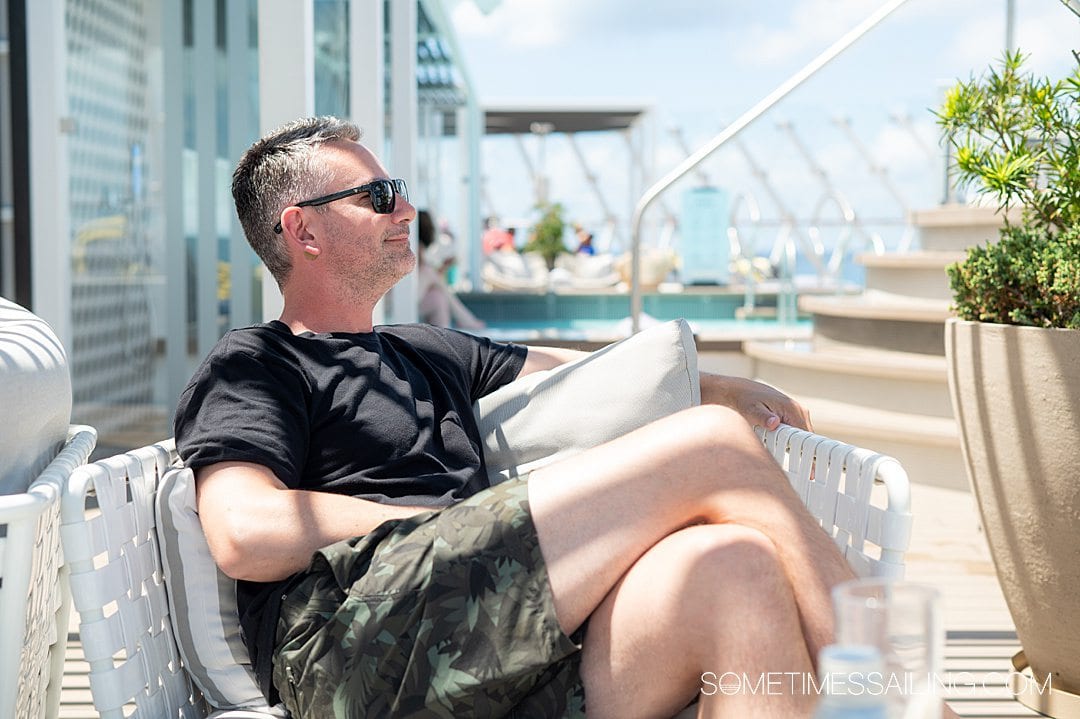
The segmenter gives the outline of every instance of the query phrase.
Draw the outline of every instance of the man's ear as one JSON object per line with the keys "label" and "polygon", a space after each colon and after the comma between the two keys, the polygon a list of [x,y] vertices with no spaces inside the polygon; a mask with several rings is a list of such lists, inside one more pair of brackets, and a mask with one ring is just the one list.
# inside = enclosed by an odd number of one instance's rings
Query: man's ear
{"label": "man's ear", "polygon": [[290,246],[298,246],[307,252],[307,248],[316,248],[317,255],[319,243],[309,227],[302,210],[297,207],[288,207],[281,214],[282,234]]}

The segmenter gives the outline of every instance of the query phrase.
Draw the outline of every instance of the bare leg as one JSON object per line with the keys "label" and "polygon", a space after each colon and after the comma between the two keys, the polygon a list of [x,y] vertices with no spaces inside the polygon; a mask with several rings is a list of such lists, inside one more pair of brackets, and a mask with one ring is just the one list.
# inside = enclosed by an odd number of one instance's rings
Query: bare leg
{"label": "bare leg", "polygon": [[810,515],[749,426],[737,413],[719,406],[701,406],[678,413],[611,442],[532,473],[529,485],[531,511],[548,568],[557,614],[564,630],[573,631],[589,617],[640,556],[667,536],[692,524],[738,524],[760,531],[775,544],[781,566],[793,588],[804,637],[811,658],[832,639],[831,587],[854,576],[832,542]]}
{"label": "bare leg", "polygon": [[[699,717],[795,717],[809,715],[813,697],[801,691],[799,679],[812,669],[809,655],[801,632],[792,589],[779,562],[775,545],[759,532],[734,525],[701,525],[675,532],[644,553],[591,615],[584,642],[582,670],[590,718],[671,716],[700,696]],[[756,694],[746,685],[739,692],[719,690],[720,684],[737,675],[751,680],[786,671],[797,677],[794,692],[787,683],[765,691],[760,685]]]}

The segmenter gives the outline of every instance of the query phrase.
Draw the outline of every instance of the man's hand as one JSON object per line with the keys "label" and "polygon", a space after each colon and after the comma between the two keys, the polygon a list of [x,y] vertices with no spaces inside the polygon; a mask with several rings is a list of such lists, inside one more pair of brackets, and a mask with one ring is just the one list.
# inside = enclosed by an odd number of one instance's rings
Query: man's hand
{"label": "man's hand", "polygon": [[702,400],[703,404],[719,404],[727,406],[737,411],[752,425],[764,427],[770,431],[783,423],[811,431],[812,427],[808,411],[797,402],[781,392],[767,385],[748,379],[703,373],[701,375],[701,386]]}

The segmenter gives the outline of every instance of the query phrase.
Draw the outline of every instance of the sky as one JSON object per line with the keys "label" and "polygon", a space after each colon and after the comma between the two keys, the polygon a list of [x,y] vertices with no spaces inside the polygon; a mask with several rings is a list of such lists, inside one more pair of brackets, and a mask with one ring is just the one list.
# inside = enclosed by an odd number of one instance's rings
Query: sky
{"label": "sky", "polygon": [[[678,130],[692,150],[702,145],[875,10],[884,0],[595,0],[502,0],[486,15],[473,0],[459,0],[451,14],[465,66],[481,104],[572,101],[639,103],[651,107],[645,135],[652,146],[652,179],[660,177],[685,157],[673,134]],[[708,181],[739,200],[737,216],[748,216],[748,202],[756,201],[764,218],[778,218],[783,208],[801,218],[838,216],[838,202],[848,203],[864,221],[904,218],[906,212],[940,203],[944,188],[942,150],[932,112],[951,83],[983,71],[1005,48],[1006,0],[910,0],[873,30],[738,136],[745,151],[729,143],[703,165]],[[1015,35],[1018,48],[1030,54],[1029,69],[1059,79],[1076,64],[1069,49],[1080,49],[1080,20],[1055,0],[1015,0]],[[487,139],[482,152],[486,197],[482,207],[520,225],[530,219],[535,198],[519,148],[506,139]],[[578,138],[625,235],[630,210],[643,188],[630,181],[627,147],[623,137],[606,132]],[[565,204],[567,218],[595,229],[603,215],[564,136],[549,136],[544,151],[551,199]],[[683,191],[704,179],[697,175],[670,190],[652,214],[680,213]],[[783,124],[788,123],[835,191],[829,192]],[[889,246],[900,242],[901,227],[882,224],[880,231]],[[866,151],[858,150],[836,123],[843,117]],[[766,184],[752,173],[746,154],[766,171]],[[535,160],[539,151],[538,138],[529,136],[524,144]],[[891,190],[871,168],[885,167]]]}

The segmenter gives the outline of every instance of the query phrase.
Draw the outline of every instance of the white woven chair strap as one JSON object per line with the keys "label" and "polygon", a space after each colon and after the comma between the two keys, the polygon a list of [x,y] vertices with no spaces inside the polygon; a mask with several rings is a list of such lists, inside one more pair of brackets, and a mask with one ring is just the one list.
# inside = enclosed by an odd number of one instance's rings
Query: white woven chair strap
{"label": "white woven chair strap", "polygon": [[910,515],[904,515],[894,512],[888,512],[881,508],[872,505],[869,515],[869,523],[867,529],[867,538],[872,542],[883,548],[905,551],[910,546],[912,531],[912,519]]}
{"label": "white woven chair strap", "polygon": [[[90,667],[90,682],[95,706],[103,717],[180,717],[196,719],[206,715],[177,656],[168,615],[168,604],[158,556],[153,503],[158,479],[176,457],[172,444],[156,446],[100,461],[74,474],[64,499],[62,536],[69,554],[72,587],[81,617],[80,631],[84,652]],[[96,508],[86,501],[91,493],[96,497]]]}
{"label": "white woven chair strap", "polygon": [[[767,449],[781,465],[795,491],[825,531],[829,533],[857,575],[903,577],[903,555],[911,541],[911,514],[907,503],[907,479],[893,458],[787,426],[768,432],[758,431]],[[884,480],[887,474],[892,486],[883,507],[873,502],[875,481]],[[893,496],[906,499],[894,501]]]}

